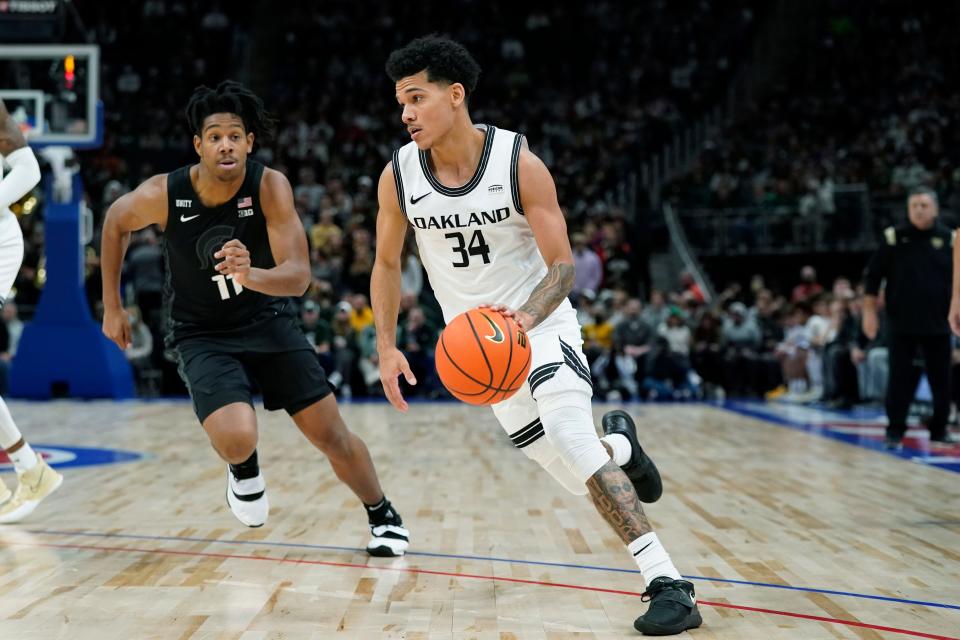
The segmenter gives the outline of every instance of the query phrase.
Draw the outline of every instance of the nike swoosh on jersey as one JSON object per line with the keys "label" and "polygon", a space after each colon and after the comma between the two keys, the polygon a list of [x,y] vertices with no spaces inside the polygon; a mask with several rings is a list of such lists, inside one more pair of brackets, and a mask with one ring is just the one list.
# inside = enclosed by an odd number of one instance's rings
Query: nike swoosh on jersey
{"label": "nike swoosh on jersey", "polygon": [[488,340],[494,343],[498,344],[503,342],[504,336],[499,326],[488,316],[484,314],[481,314],[485,320],[489,323],[495,334],[488,336],[483,336]]}
{"label": "nike swoosh on jersey", "polygon": [[428,192],[428,193],[416,198],[415,198],[411,195],[410,202],[413,206],[414,205],[421,200],[431,194],[432,194],[432,192]]}
{"label": "nike swoosh on jersey", "polygon": [[187,217],[183,215],[180,216],[180,220],[183,222],[186,222],[196,218],[201,214],[197,214],[192,216]]}

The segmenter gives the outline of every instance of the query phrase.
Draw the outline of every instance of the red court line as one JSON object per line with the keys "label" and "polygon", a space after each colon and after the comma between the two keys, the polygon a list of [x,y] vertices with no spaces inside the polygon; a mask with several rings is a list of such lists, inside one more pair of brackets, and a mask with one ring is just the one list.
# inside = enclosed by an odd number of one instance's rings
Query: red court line
{"label": "red court line", "polygon": [[[580,585],[495,576],[431,570],[406,567],[390,567],[365,564],[247,555],[160,549],[148,549],[132,547],[112,547],[95,545],[11,542],[7,546],[36,547],[105,552],[121,552],[226,559],[268,561],[277,563],[364,569],[493,581],[552,587],[639,597],[643,594],[638,592]],[[936,640],[960,640],[958,637],[932,634],[910,630],[786,611],[767,609],[727,603],[698,600],[699,605],[718,607],[830,623]]]}

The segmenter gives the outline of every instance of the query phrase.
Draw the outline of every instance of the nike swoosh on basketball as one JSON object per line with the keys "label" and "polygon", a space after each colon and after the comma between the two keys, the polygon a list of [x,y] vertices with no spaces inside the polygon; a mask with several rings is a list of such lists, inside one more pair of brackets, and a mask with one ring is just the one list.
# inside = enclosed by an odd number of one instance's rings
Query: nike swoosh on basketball
{"label": "nike swoosh on basketball", "polygon": [[197,215],[189,216],[189,217],[182,215],[181,214],[180,219],[182,222],[186,222],[196,218],[201,214],[195,214]]}
{"label": "nike swoosh on basketball", "polygon": [[489,323],[495,334],[488,336],[483,336],[488,340],[494,343],[502,343],[504,339],[504,336],[500,328],[488,315],[482,314],[484,319]]}
{"label": "nike swoosh on basketball", "polygon": [[416,198],[414,198],[411,194],[410,202],[413,206],[414,205],[418,202],[432,193],[433,192],[428,192],[428,193]]}

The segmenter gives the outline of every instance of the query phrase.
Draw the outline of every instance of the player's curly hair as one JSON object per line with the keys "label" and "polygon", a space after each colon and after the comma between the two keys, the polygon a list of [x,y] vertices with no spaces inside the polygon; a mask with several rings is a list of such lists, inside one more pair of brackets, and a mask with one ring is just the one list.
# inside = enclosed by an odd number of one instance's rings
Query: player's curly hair
{"label": "player's curly hair", "polygon": [[240,83],[232,80],[224,80],[214,90],[202,84],[195,89],[188,102],[185,111],[190,130],[196,135],[201,135],[203,123],[208,116],[218,113],[233,113],[242,119],[246,132],[255,134],[255,145],[258,140],[272,138],[276,120],[265,110],[263,102],[258,96]]}
{"label": "player's curly hair", "polygon": [[394,82],[426,70],[429,82],[461,83],[465,89],[466,96],[471,95],[475,89],[481,72],[480,66],[463,45],[447,37],[432,34],[414,40],[403,47],[392,52],[386,63],[386,72]]}

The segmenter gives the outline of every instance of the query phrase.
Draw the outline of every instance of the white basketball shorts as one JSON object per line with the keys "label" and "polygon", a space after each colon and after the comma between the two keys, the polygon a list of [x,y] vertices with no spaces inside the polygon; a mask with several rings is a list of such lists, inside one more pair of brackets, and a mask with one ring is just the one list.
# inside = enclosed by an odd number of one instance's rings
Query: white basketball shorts
{"label": "white basketball shorts", "polygon": [[[527,381],[515,395],[492,406],[495,416],[516,447],[545,467],[558,457],[567,458],[566,452],[558,451],[548,443],[536,399],[563,393],[579,404],[583,404],[587,414],[590,414],[590,399],[592,395],[592,384],[586,358],[582,351],[582,335],[575,311],[568,307],[557,311],[528,333],[532,354],[532,362]],[[576,429],[580,433],[572,435],[599,440],[592,418],[577,422],[564,424],[563,429]],[[576,473],[581,484],[595,469],[588,469],[598,463],[588,462],[585,469]],[[597,453],[599,465],[610,459],[601,447]]]}

